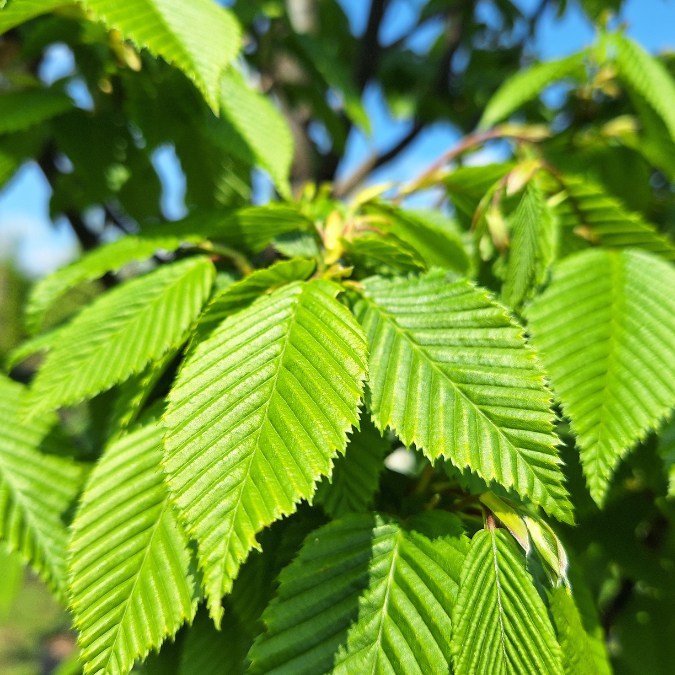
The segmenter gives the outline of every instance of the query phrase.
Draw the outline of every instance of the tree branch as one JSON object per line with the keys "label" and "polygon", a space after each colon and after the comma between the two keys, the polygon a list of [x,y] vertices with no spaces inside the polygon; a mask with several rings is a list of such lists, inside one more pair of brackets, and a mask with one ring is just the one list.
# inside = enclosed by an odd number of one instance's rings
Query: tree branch
{"label": "tree branch", "polygon": [[392,147],[388,150],[381,154],[372,155],[368,158],[360,165],[356,169],[349,177],[335,187],[334,192],[335,197],[339,198],[343,198],[350,194],[371,172],[395,158],[400,153],[412,143],[422,130],[424,125],[420,121],[415,121],[409,132]]}

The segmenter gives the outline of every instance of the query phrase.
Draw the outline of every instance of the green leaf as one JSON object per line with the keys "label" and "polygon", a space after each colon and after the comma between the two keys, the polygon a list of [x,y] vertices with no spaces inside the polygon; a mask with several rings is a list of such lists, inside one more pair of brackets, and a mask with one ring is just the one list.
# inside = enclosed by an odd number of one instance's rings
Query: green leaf
{"label": "green leaf", "polygon": [[377,205],[377,211],[387,216],[390,221],[387,230],[413,248],[429,267],[435,266],[456,271],[463,274],[467,272],[469,265],[469,260],[463,244],[458,233],[436,220],[432,214],[421,211],[409,211],[386,205]]}
{"label": "green leaf", "polygon": [[204,310],[195,331],[195,340],[200,341],[209,336],[212,331],[230,315],[248,306],[262,294],[271,292],[278,288],[291,282],[305,280],[315,269],[315,261],[300,259],[293,259],[288,261],[281,261],[265,269],[256,270],[249,275],[225,288],[222,292],[215,296]]}
{"label": "green leaf", "polygon": [[557,453],[549,393],[544,382],[544,373],[533,351],[525,345],[522,328],[509,317],[505,308],[492,300],[488,293],[465,280],[449,281],[444,274],[433,272],[417,279],[388,280],[373,278],[365,282],[365,296],[355,309],[368,337],[370,353],[370,404],[374,421],[381,430],[389,425],[406,445],[416,445],[432,460],[442,456],[452,461],[458,468],[469,467],[486,481],[494,480],[544,508],[549,514],[568,522],[572,517]]}
{"label": "green leaf", "polygon": [[526,103],[536,98],[550,85],[567,78],[582,79],[585,54],[581,52],[562,59],[535,64],[526,69],[518,71],[515,75],[506,80],[489,101],[484,111],[478,126],[483,129],[491,127],[508,117]]}
{"label": "green leaf", "polygon": [[43,278],[32,288],[25,312],[25,326],[33,334],[41,329],[48,310],[63,297],[65,293],[83,282],[97,279],[109,272],[117,272],[129,263],[146,260],[160,250],[170,251],[178,249],[184,242],[197,243],[205,239],[205,235],[200,234],[190,227],[181,228],[178,224],[171,223],[164,226],[153,228],[142,236],[127,235],[118,240],[97,248],[70,264]]}
{"label": "green leaf", "polygon": [[285,198],[290,198],[290,188],[288,180],[294,153],[292,134],[284,118],[267,97],[255,91],[245,83],[240,73],[231,70],[223,78],[221,84],[221,102],[223,115],[227,118],[246,141],[259,165],[268,172],[279,192]]}
{"label": "green leaf", "polygon": [[671,138],[675,139],[675,81],[665,66],[652,56],[639,45],[623,35],[616,33],[608,38],[610,43],[615,49],[615,63],[619,76],[632,91],[646,101],[661,117],[669,130]]}
{"label": "green leaf", "polygon": [[221,616],[220,597],[228,592],[242,562],[256,543],[255,534],[279,518],[293,512],[301,499],[310,499],[320,476],[331,474],[334,454],[345,449],[349,427],[358,424],[358,408],[366,370],[365,338],[350,312],[335,299],[340,287],[324,280],[290,283],[226,319],[210,338],[199,344],[178,375],[166,413],[165,464],[169,486],[191,538],[196,539],[210,613],[217,621]]}
{"label": "green leaf", "polygon": [[330,479],[324,478],[317,488],[314,502],[322,505],[327,514],[333,518],[337,518],[348,513],[366,511],[371,504],[378,488],[380,474],[384,467],[383,459],[390,447],[389,441],[384,438],[368,418],[362,416],[360,430],[354,432],[348,443],[344,456],[337,459]]}
{"label": "green leaf", "polygon": [[562,650],[564,671],[566,675],[609,675],[612,671],[607,656],[601,627],[596,625],[591,632],[587,631],[570,589],[566,585],[562,585],[549,591],[549,599],[551,611]]}
{"label": "green leaf", "polygon": [[571,424],[580,451],[582,465],[593,499],[599,504],[603,503],[612,475],[622,457],[651,431],[657,428],[675,404],[675,344],[672,337],[675,332],[675,271],[672,266],[656,257],[637,250],[608,251],[592,250],[572,256],[554,267],[552,284],[531,306],[527,313],[533,340],[549,373],[552,385]]}
{"label": "green leaf", "polygon": [[524,301],[530,297],[536,289],[546,278],[549,268],[555,257],[556,240],[555,221],[541,191],[531,183],[527,188],[516,210],[511,218],[511,239],[505,278],[502,292],[503,302],[516,309],[520,308]]}
{"label": "green leaf", "polygon": [[211,0],[135,0],[131,2],[119,2],[115,0],[80,0],[95,16],[109,27],[120,31],[123,36],[178,67],[193,81],[216,114],[219,110],[220,79],[226,67],[232,62],[239,51],[241,43],[241,31],[237,21],[232,13]]}
{"label": "green leaf", "polygon": [[0,34],[5,33],[15,27],[40,15],[51,11],[57,8],[71,4],[68,0],[12,0],[9,5],[4,6],[0,11]]}
{"label": "green leaf", "polygon": [[309,535],[299,555],[281,574],[278,595],[262,616],[267,628],[248,654],[252,662],[250,673],[291,673],[295,675],[321,673],[428,673],[447,672],[449,668],[449,638],[452,629],[450,613],[457,594],[459,575],[468,544],[458,520],[447,513],[436,511],[420,515],[405,527],[394,518],[371,514],[348,516],[327,525]]}
{"label": "green leaf", "polygon": [[214,275],[213,266],[205,257],[193,257],[183,261],[163,266],[145,276],[124,283],[103,295],[79,314],[59,335],[59,341],[48,354],[33,383],[29,403],[32,417],[43,411],[76,403],[103,391],[139,372],[153,359],[158,359],[169,350],[180,345],[209,293]]}
{"label": "green leaf", "polygon": [[473,675],[477,673],[496,673],[519,675],[527,673],[546,673],[550,675],[563,675],[560,648],[556,640],[546,609],[526,569],[524,557],[505,530],[480,530],[473,538],[462,571],[459,594],[452,615],[454,630],[452,639],[455,675]]}
{"label": "green leaf", "polygon": [[193,623],[188,629],[183,642],[178,670],[178,675],[243,675],[245,671],[246,655],[253,641],[246,633],[234,613],[227,612],[222,630],[217,630],[206,611],[200,609]]}
{"label": "green leaf", "polygon": [[380,235],[365,235],[356,237],[350,241],[344,240],[345,254],[350,261],[358,268],[368,270],[377,273],[407,272],[427,269],[427,265],[416,250],[394,235],[388,233]]}
{"label": "green leaf", "polygon": [[58,91],[47,89],[33,89],[20,91],[11,91],[0,94],[0,134],[11,133],[24,130],[32,126],[44,123],[51,118],[73,107],[71,99],[66,95]]}
{"label": "green leaf", "polygon": [[571,177],[564,178],[568,199],[556,207],[556,214],[559,224],[562,254],[569,253],[592,244],[599,244],[605,247],[618,248],[635,247],[660,255],[668,260],[675,261],[675,244],[638,214],[630,211],[617,199],[611,196],[601,187],[588,180]]}
{"label": "green leaf", "polygon": [[16,553],[0,542],[0,570],[2,570],[2,575],[0,575],[0,622],[5,623],[8,621],[18,593],[21,588],[24,575],[24,568],[20,556]]}
{"label": "green leaf", "polygon": [[196,611],[197,593],[186,537],[169,502],[160,466],[163,429],[157,424],[149,424],[108,446],[92,473],[74,521],[70,548],[71,606],[80,635],[79,642],[86,672],[107,673],[128,673],[136,659],[142,659],[168,637],[172,637],[183,623],[192,619]]}
{"label": "green leaf", "polygon": [[66,517],[80,490],[84,469],[69,459],[41,452],[40,448],[57,420],[53,415],[42,416],[28,424],[21,420],[20,412],[27,393],[25,387],[0,374],[0,538],[6,542],[10,550],[18,552],[24,561],[29,563],[62,599],[66,594],[66,548],[67,542]]}

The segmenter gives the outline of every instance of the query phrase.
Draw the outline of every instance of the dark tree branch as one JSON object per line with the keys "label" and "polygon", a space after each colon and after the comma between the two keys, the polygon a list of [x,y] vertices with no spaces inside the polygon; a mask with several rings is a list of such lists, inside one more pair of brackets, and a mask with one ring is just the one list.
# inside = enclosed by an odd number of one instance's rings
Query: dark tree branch
{"label": "dark tree branch", "polygon": [[363,92],[367,83],[376,72],[379,59],[382,49],[379,39],[379,31],[389,0],[371,0],[370,10],[366,28],[360,42],[359,56],[355,66],[355,82],[359,93]]}
{"label": "dark tree branch", "polygon": [[[393,160],[415,140],[424,127],[424,123],[419,118],[415,118],[411,129],[404,137],[388,150],[383,153],[374,155],[366,159],[352,174],[336,187],[334,193],[336,197],[345,197],[360,185],[371,172]],[[445,31],[446,47],[438,62],[436,73],[430,85],[430,95],[442,95],[447,91],[449,75],[453,58],[462,41],[465,22],[469,14],[465,6],[464,11],[456,11],[449,15]]]}
{"label": "dark tree branch", "polygon": [[[355,64],[354,80],[358,93],[362,94],[368,82],[376,73],[382,48],[379,38],[379,32],[388,4],[390,0],[371,0],[370,10],[366,27],[360,41],[358,58]],[[318,176],[318,182],[329,181],[333,179],[337,170],[341,157],[334,151],[330,151],[324,157],[319,167]],[[341,116],[341,122],[345,129],[345,138],[349,133],[354,125],[344,112]]]}
{"label": "dark tree branch", "polygon": [[410,145],[420,133],[424,126],[420,121],[415,121],[409,132],[392,147],[383,153],[378,155],[373,155],[368,158],[361,164],[357,168],[347,179],[336,186],[334,192],[335,197],[339,198],[343,198],[351,193],[355,188],[359,186],[370,173],[381,166],[391,161]]}

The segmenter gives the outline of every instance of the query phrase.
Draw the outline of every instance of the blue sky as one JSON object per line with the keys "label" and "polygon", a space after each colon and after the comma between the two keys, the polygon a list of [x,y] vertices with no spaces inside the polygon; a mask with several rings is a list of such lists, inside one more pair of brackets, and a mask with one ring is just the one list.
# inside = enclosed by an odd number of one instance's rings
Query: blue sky
{"label": "blue sky", "polygon": [[[65,223],[51,224],[48,215],[49,189],[37,167],[30,164],[25,166],[0,193],[0,256],[12,255],[21,269],[32,276],[43,274],[65,263],[77,255],[77,245]],[[675,49],[675,0],[627,0],[621,18],[628,26],[628,34],[652,51]],[[580,49],[594,38],[593,28],[571,1],[570,9],[563,22],[557,20],[551,11],[546,13],[535,41],[535,50],[544,58],[560,57]],[[356,134],[349,143],[342,174],[347,174],[366,156],[374,150],[388,148],[408,130],[408,123],[391,117],[376,89],[371,87],[365,94],[365,105],[376,133],[370,139]],[[448,125],[438,124],[421,134],[407,152],[375,175],[377,181],[406,180],[418,173],[446,149],[457,141],[457,136]],[[156,153],[155,164],[164,184],[166,213],[176,216],[180,215],[182,184],[174,167],[171,150],[166,149]],[[392,7],[380,34],[385,41],[394,39],[406,30],[415,12],[411,10],[423,0],[392,0]],[[341,0],[355,32],[360,33],[365,24],[369,3],[364,0]],[[70,68],[67,50],[57,50],[47,73],[50,78],[55,78]],[[433,38],[433,26],[413,40],[412,47]],[[519,0],[522,10],[529,13],[539,0]],[[490,20],[490,1],[481,0],[479,10]],[[77,92],[73,92],[79,102],[85,102]]]}

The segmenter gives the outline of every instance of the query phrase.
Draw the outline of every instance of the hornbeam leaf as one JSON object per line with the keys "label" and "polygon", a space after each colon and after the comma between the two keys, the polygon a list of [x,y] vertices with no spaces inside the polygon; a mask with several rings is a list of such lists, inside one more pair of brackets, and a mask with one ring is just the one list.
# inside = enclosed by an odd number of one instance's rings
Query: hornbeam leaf
{"label": "hornbeam leaf", "polygon": [[169,502],[160,466],[163,428],[152,422],[108,446],[91,475],[75,520],[70,548],[71,603],[86,673],[124,674],[128,672],[136,659],[143,658],[167,638],[173,636],[181,625],[195,616],[198,595],[186,537]]}
{"label": "hornbeam leaf", "polygon": [[405,526],[395,519],[375,514],[350,515],[322,527],[308,536],[297,558],[281,574],[278,595],[262,616],[267,629],[255,643],[249,655],[252,673],[291,673],[298,675],[328,672],[343,674],[356,673],[448,673],[450,657],[449,640],[452,630],[450,614],[457,594],[460,573],[468,542],[457,519],[448,513],[434,511],[419,516]]}
{"label": "hornbeam leaf", "polygon": [[195,340],[201,340],[205,338],[228,316],[246,307],[264,293],[269,292],[292,281],[304,280],[314,271],[315,265],[314,261],[302,259],[294,259],[286,261],[281,261],[267,268],[256,270],[247,276],[225,288],[209,302],[200,318],[195,331]]}
{"label": "hornbeam leaf", "polygon": [[165,226],[157,227],[141,235],[130,235],[95,249],[72,263],[61,268],[37,282],[31,290],[25,312],[25,326],[32,334],[41,329],[47,312],[69,290],[83,282],[97,279],[109,272],[116,272],[131,262],[146,260],[158,251],[163,250],[171,251],[177,249],[185,242],[197,243],[203,240],[205,236],[195,233],[196,225],[192,228],[181,228],[179,223],[170,223]]}
{"label": "hornbeam leaf", "polygon": [[104,294],[79,314],[59,335],[59,341],[49,352],[34,381],[29,401],[32,414],[78,402],[103,391],[139,372],[153,359],[158,359],[169,350],[180,345],[208,295],[214,276],[214,269],[209,260],[203,257],[195,257],[163,266],[147,275],[129,281]]}
{"label": "hornbeam leaf", "polygon": [[567,675],[609,675],[612,671],[608,660],[601,627],[597,623],[588,631],[574,598],[568,586],[562,585],[551,590],[549,594],[549,602],[557,633],[562,649],[564,670]]}
{"label": "hornbeam leaf", "polygon": [[19,553],[25,562],[29,562],[40,575],[62,599],[66,594],[66,553],[67,541],[66,516],[80,491],[83,475],[83,467],[67,458],[41,452],[40,447],[57,420],[55,415],[42,416],[28,424],[21,420],[20,411],[27,393],[26,388],[0,374],[0,539],[6,541],[10,549]]}
{"label": "hornbeam leaf", "polygon": [[520,71],[504,82],[491,99],[485,109],[479,124],[479,128],[488,128],[503,120],[515,112],[524,104],[536,98],[550,85],[571,77],[579,79],[583,73],[584,53],[581,52],[559,60],[545,62],[533,65],[526,69]]}
{"label": "hornbeam leaf", "polygon": [[568,522],[572,517],[557,453],[549,393],[544,383],[544,373],[533,351],[525,345],[522,328],[483,290],[464,280],[449,282],[444,274],[433,272],[417,279],[388,280],[373,278],[364,282],[365,294],[355,309],[368,337],[370,353],[370,405],[375,423],[382,431],[389,425],[406,445],[417,445],[431,460],[444,456],[459,468],[469,467],[485,480],[497,482],[542,506],[549,514]]}
{"label": "hornbeam leaf", "polygon": [[132,40],[140,47],[145,47],[152,53],[177,66],[193,81],[217,115],[219,109],[219,95],[220,79],[225,69],[237,55],[241,44],[241,28],[232,13],[211,0],[135,0],[131,2],[120,2],[116,0],[79,0],[110,28],[118,29],[124,37]]}
{"label": "hornbeam leaf", "polygon": [[630,211],[616,198],[610,195],[600,186],[588,180],[566,176],[564,180],[568,198],[555,209],[561,237],[561,247],[563,255],[593,244],[599,244],[605,247],[618,248],[634,247],[643,249],[660,255],[668,260],[675,261],[675,243],[636,213]]}
{"label": "hornbeam leaf", "polygon": [[545,279],[550,265],[555,257],[555,221],[542,193],[534,184],[529,184],[516,210],[511,218],[511,239],[506,272],[502,294],[505,303],[514,308],[519,308],[523,303]]}
{"label": "hornbeam leaf", "polygon": [[619,76],[627,86],[651,105],[656,112],[660,115],[670,132],[671,138],[675,139],[675,83],[667,68],[635,42],[618,33],[609,38],[612,44],[616,47],[615,62]]}
{"label": "hornbeam leaf", "polygon": [[580,449],[581,462],[593,498],[599,504],[603,503],[613,472],[624,455],[651,431],[656,429],[675,405],[675,294],[675,271],[671,265],[655,256],[636,250],[611,251],[594,249],[571,256],[555,267],[551,285],[531,306],[527,313],[533,340],[550,375],[552,385],[570,422]]}
{"label": "hornbeam leaf", "polygon": [[498,673],[502,675],[522,675],[526,673],[546,673],[550,675],[563,675],[560,648],[556,640],[546,609],[525,566],[525,559],[505,529],[480,530],[473,538],[462,571],[459,593],[452,614],[453,626],[452,645],[455,675],[474,675],[478,673]]}
{"label": "hornbeam leaf", "polygon": [[290,199],[290,189],[288,178],[293,157],[293,139],[290,129],[283,116],[273,105],[269,99],[247,85],[237,72],[229,71],[221,80],[221,104],[224,117],[228,119],[240,134],[250,148],[258,164],[268,172],[282,196]]}
{"label": "hornbeam leaf", "polygon": [[384,438],[369,419],[362,417],[360,430],[353,432],[346,449],[345,456],[337,458],[331,479],[324,478],[317,488],[315,503],[320,503],[326,512],[333,518],[337,518],[348,513],[366,511],[372,502],[378,487],[380,475],[384,467],[384,457],[390,447],[389,439]]}
{"label": "hornbeam leaf", "polygon": [[228,592],[243,560],[256,544],[255,534],[277,519],[294,511],[299,500],[312,498],[318,478],[331,473],[334,454],[345,449],[348,429],[358,423],[358,410],[366,369],[365,336],[349,311],[334,298],[340,288],[329,282],[319,280],[288,284],[226,319],[206,341],[199,344],[180,372],[170,396],[166,414],[165,465],[169,486],[191,538],[196,541],[210,613],[217,622],[221,615],[220,598]]}

